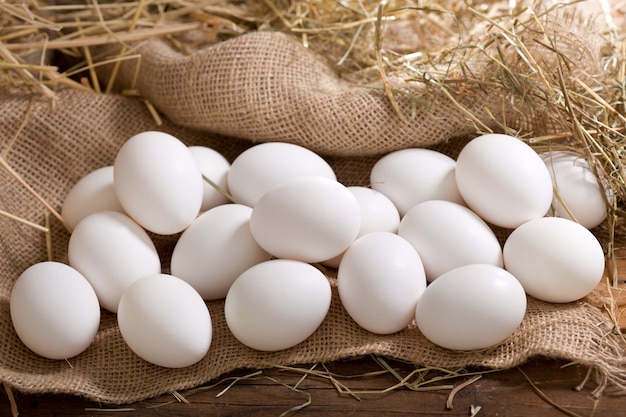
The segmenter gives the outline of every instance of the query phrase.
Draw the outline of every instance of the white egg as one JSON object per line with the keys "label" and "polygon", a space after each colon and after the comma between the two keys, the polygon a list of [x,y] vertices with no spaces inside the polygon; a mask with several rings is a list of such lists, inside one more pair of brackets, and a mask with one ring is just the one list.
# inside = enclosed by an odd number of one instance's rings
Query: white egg
{"label": "white egg", "polygon": [[280,142],[268,142],[253,146],[240,154],[232,163],[228,177],[228,187],[235,201],[252,207],[265,191],[288,179],[305,176],[319,176],[330,179],[336,180],[336,176],[331,166],[320,156],[308,149],[295,144]]}
{"label": "white egg", "polygon": [[78,222],[88,215],[100,211],[116,211],[124,214],[124,210],[120,203],[115,191],[114,184],[113,166],[107,166],[95,170],[82,177],[70,190],[64,199],[61,210],[61,214],[68,226],[72,229],[78,224]]}
{"label": "white egg", "polygon": [[605,186],[601,187],[597,177],[594,173],[586,160],[574,152],[566,151],[553,151],[540,154],[548,169],[552,178],[555,191],[552,206],[557,216],[577,221],[588,229],[593,228],[601,224],[607,217],[607,204],[612,205],[614,196],[612,191]]}
{"label": "white egg", "polygon": [[467,205],[486,221],[500,227],[512,229],[527,221],[544,216],[551,204],[553,195],[552,181],[547,168],[537,153],[528,145],[518,138],[502,134],[486,134],[470,141],[461,151],[458,157],[455,177],[460,192]]}
{"label": "white egg", "polygon": [[174,276],[163,274],[157,274],[144,277],[131,284],[124,292],[119,304],[117,317],[120,331],[125,342],[141,358],[156,365],[171,368],[180,368],[192,365],[204,358],[210,347],[212,339],[212,323],[209,310],[200,296],[189,284]]}
{"label": "white egg", "polygon": [[342,184],[334,180],[323,177],[299,177],[282,182],[264,193],[254,206],[250,220],[250,228],[253,236],[260,246],[276,257],[300,260],[306,262],[321,262],[341,254],[355,239],[359,231],[361,220],[361,209],[354,195]]}
{"label": "white egg", "polygon": [[210,300],[224,298],[235,279],[248,268],[260,262],[271,259],[271,255],[261,248],[250,233],[249,222],[252,211],[250,207],[238,204],[227,204],[212,208],[201,215],[183,232],[176,244],[171,257],[171,273],[192,285],[204,299]]}
{"label": "white egg", "polygon": [[147,232],[127,215],[110,211],[104,211],[92,214],[83,219],[76,227],[70,237],[68,248],[69,264],[83,274],[93,287],[98,297],[101,306],[110,311],[116,312],[121,295],[127,286],[134,281],[144,276],[162,272],[159,255]]}
{"label": "white egg", "polygon": [[81,353],[89,347],[95,336],[99,326],[100,316],[100,308],[95,292],[88,282],[79,272],[67,265],[56,262],[42,262],[33,265],[24,271],[15,283],[10,298],[10,312],[12,322],[18,336],[27,347],[39,355],[51,359],[65,359],[73,357]]}
{"label": "white egg", "polygon": [[[190,146],[189,149],[197,162],[203,176],[210,180],[225,192],[228,193],[228,173],[230,168],[230,164],[224,156],[215,150],[211,148],[203,146]],[[202,205],[200,210],[205,211],[209,209],[229,202],[227,197],[207,181],[205,179]]]}
{"label": "white egg", "polygon": [[568,219],[553,217],[545,217],[530,221],[520,226],[509,235],[503,247],[505,268],[519,280],[528,294],[540,300],[556,303],[572,302],[585,296],[595,288],[604,274],[605,260],[603,248],[595,236],[583,226]]}
{"label": "white egg", "polygon": [[386,196],[380,192],[370,188],[357,186],[346,187],[356,198],[361,210],[361,222],[359,230],[359,236],[372,232],[385,232],[396,233],[400,221],[400,217],[397,209],[391,200]]}
{"label": "white egg", "polygon": [[[361,210],[361,221],[359,230],[357,237],[373,232],[385,232],[396,233],[400,221],[400,217],[397,209],[391,200],[383,194],[373,189],[359,186],[349,186],[347,188],[356,198]],[[343,253],[333,258],[322,262],[327,267],[337,268],[342,258]]]}
{"label": "white egg", "polygon": [[358,238],[345,253],[339,267],[337,276],[338,290],[342,304],[350,316],[363,328],[376,334],[389,334],[397,332],[405,328],[413,321],[417,302],[426,287],[425,273],[420,257],[411,244],[398,235],[387,232],[371,232]]}
{"label": "white egg", "polygon": [[421,203],[409,210],[400,223],[398,234],[411,243],[415,248],[420,256],[425,268],[427,280],[433,281],[439,276],[448,271],[464,265],[481,263],[502,267],[503,263],[501,246],[494,232],[480,217],[466,207],[452,202],[440,200],[432,200]]}
{"label": "white egg", "polygon": [[227,324],[233,335],[242,343],[251,348],[262,351],[278,351],[298,345],[312,335],[325,318],[330,307],[331,297],[330,283],[323,273],[311,265],[300,261],[281,259],[274,259],[256,265],[244,272],[234,283],[229,291],[225,301],[224,311]]}
{"label": "white egg", "polygon": [[419,299],[416,310],[416,323],[423,335],[432,342],[442,347],[455,350],[464,350],[485,349],[502,342],[512,335],[522,322],[526,311],[527,299],[523,288],[517,279],[504,269],[491,265],[475,264],[457,268],[442,275],[428,286]]}
{"label": "white egg", "polygon": [[118,151],[114,164],[114,182],[117,195],[126,212],[144,228],[158,234],[169,235],[181,232],[195,219],[200,210],[203,199],[204,187],[200,170],[189,148],[175,137],[163,132],[149,131],[137,134],[126,141]]}
{"label": "white egg", "polygon": [[456,164],[455,160],[437,151],[420,148],[412,148],[395,151],[386,155],[377,161],[373,167],[370,176],[370,180],[372,188],[386,195],[396,206],[402,217],[412,207],[424,201],[433,200],[445,200],[463,204],[463,200],[456,184],[455,173]]}

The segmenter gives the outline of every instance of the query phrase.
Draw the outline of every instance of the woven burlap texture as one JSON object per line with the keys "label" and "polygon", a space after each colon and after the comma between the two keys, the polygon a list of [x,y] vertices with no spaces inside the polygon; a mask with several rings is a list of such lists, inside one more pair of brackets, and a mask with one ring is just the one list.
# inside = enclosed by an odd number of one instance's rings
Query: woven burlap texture
{"label": "woven burlap texture", "polygon": [[[0,258],[0,327],[3,341],[0,345],[0,374],[3,380],[20,391],[67,393],[80,395],[106,403],[127,403],[202,384],[231,370],[328,361],[368,354],[378,354],[422,364],[450,368],[477,365],[493,368],[510,368],[536,355],[568,359],[590,366],[608,381],[621,382],[622,349],[609,331],[611,324],[599,309],[583,302],[555,305],[529,299],[528,312],[519,330],[506,342],[488,351],[455,352],[440,348],[430,343],[413,327],[391,336],[378,336],[364,331],[351,320],[342,307],[335,291],[331,309],[325,321],[312,337],[292,349],[273,353],[262,353],[244,347],[229,333],[224,319],[222,302],[208,302],[214,325],[214,338],[208,355],[198,364],[182,369],[168,369],[152,365],[140,359],[125,345],[117,327],[114,313],[104,312],[96,339],[88,350],[66,362],[43,359],[30,351],[20,342],[12,327],[9,311],[10,291],[19,274],[33,263],[47,259],[45,234],[7,218],[0,218],[2,254]],[[126,139],[138,132],[155,128],[153,117],[140,102],[125,97],[67,90],[60,92],[56,109],[51,109],[48,102],[3,89],[0,107],[1,150],[7,149],[6,162],[38,193],[54,207],[59,207],[64,197],[76,180],[91,170],[112,163],[116,151]],[[0,173],[0,204],[5,210],[41,224],[46,209],[25,187],[3,169]],[[231,159],[248,146],[250,142],[211,136],[166,122],[160,129],[175,135],[188,144],[201,144],[218,150]],[[341,180],[348,184],[367,185],[367,174],[374,159],[331,157],[331,162]],[[53,258],[66,263],[68,233],[54,217],[51,222]],[[154,237],[165,261],[177,237]]]}
{"label": "woven burlap texture", "polygon": [[[141,56],[141,60],[131,59],[123,61],[116,79],[118,91],[129,90],[138,91],[176,124],[253,141],[272,141],[295,142],[319,153],[346,156],[376,155],[411,146],[428,146],[475,132],[501,129],[503,122],[510,129],[522,131],[527,136],[539,136],[567,129],[559,119],[565,115],[551,103],[561,98],[544,86],[544,77],[556,76],[542,73],[540,69],[552,71],[563,65],[562,80],[550,79],[552,83],[572,86],[575,79],[589,79],[600,73],[600,51],[605,42],[589,24],[570,9],[548,13],[515,29],[516,44],[523,45],[524,54],[511,42],[510,33],[481,21],[482,32],[477,29],[470,35],[459,34],[460,45],[478,45],[475,49],[458,48],[449,62],[463,62],[463,70],[452,64],[448,78],[468,76],[473,82],[456,83],[405,82],[410,78],[441,78],[441,68],[432,68],[432,73],[391,75],[388,81],[398,108],[394,109],[380,82],[359,86],[341,77],[327,59],[302,46],[301,42],[281,32],[253,32],[189,53],[183,53],[169,41],[154,39],[137,45],[131,52]],[[114,66],[105,66],[99,69],[108,78]],[[114,48],[103,56],[115,56],[118,48]]]}
{"label": "woven burlap texture", "polygon": [[[321,58],[284,34],[258,32],[222,42],[186,57],[161,39],[144,42],[132,50],[143,56],[135,85],[136,63],[126,62],[119,73],[119,91],[133,86],[164,115],[164,124],[159,127],[142,101],[115,94],[101,94],[67,89],[58,91],[56,104],[18,89],[0,88],[0,152],[9,169],[0,169],[0,207],[5,211],[40,224],[47,210],[28,187],[57,210],[71,187],[86,173],[111,163],[121,144],[137,132],[157,129],[171,133],[188,144],[211,146],[232,161],[240,152],[256,142],[274,140],[298,143],[326,156],[345,185],[368,185],[369,172],[377,156],[395,149],[438,144],[450,154],[459,149],[457,138],[475,133],[478,126],[455,103],[435,91],[415,90],[433,106],[418,106],[406,95],[398,95],[400,109],[412,116],[408,123],[400,122],[381,88],[354,87],[338,77]],[[555,306],[529,298],[527,315],[519,329],[506,342],[486,351],[456,352],[437,347],[426,340],[414,326],[387,337],[364,332],[343,310],[335,288],[330,313],[315,334],[295,348],[273,353],[258,352],[241,345],[229,332],[223,316],[223,302],[208,302],[214,326],[214,338],[208,355],[198,364],[182,369],[168,369],[152,365],[138,358],[122,341],[114,314],[103,311],[100,329],[92,345],[83,353],[66,361],[52,361],[40,357],[25,348],[12,328],[9,310],[10,291],[17,277],[30,265],[47,259],[46,236],[39,230],[0,216],[0,378],[19,391],[77,394],[104,403],[120,404],[141,400],[171,391],[195,387],[237,368],[259,368],[337,360],[367,354],[383,355],[423,365],[453,368],[475,365],[497,369],[510,368],[538,355],[576,361],[594,370],[601,384],[626,385],[622,346],[602,310],[583,301]],[[534,135],[554,129],[544,116],[549,109],[535,108],[530,120],[520,107],[503,111],[513,98],[476,90],[471,97],[477,109],[487,108]],[[66,263],[69,234],[56,218],[51,219],[52,259]],[[166,268],[176,237],[153,236]],[[595,67],[594,51],[581,48],[582,76]],[[494,122],[481,111],[477,117],[489,125]],[[576,37],[561,36],[564,43],[578,42]],[[472,63],[477,68],[487,64],[479,61]]]}

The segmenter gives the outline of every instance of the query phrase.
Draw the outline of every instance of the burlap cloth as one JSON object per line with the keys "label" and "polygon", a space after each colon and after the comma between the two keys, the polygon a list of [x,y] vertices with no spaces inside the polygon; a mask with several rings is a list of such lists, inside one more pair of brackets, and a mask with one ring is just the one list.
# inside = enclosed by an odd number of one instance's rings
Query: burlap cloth
{"label": "burlap cloth", "polygon": [[[252,33],[214,45],[190,56],[180,55],[165,42],[151,41],[137,47],[143,58],[136,88],[163,114],[164,124],[158,127],[143,102],[117,94],[100,94],[60,88],[54,109],[48,100],[6,87],[0,89],[0,150],[4,162],[52,207],[59,209],[66,193],[78,179],[95,168],[111,164],[120,145],[133,134],[157,128],[177,136],[186,143],[213,147],[231,160],[256,141],[277,140],[299,143],[323,154],[335,168],[339,180],[348,185],[368,185],[369,170],[378,156],[393,149],[439,144],[451,154],[458,146],[457,137],[477,132],[477,125],[448,100],[435,93],[424,93],[433,106],[415,107],[414,101],[400,97],[400,107],[413,117],[409,123],[401,123],[381,88],[357,88],[341,80],[323,60],[287,36],[276,33]],[[237,368],[255,368],[329,361],[369,354],[383,355],[422,365],[455,368],[477,365],[495,369],[510,368],[536,355],[559,358],[583,364],[593,371],[599,386],[626,387],[626,371],[623,347],[603,309],[583,301],[554,306],[529,298],[527,314],[520,328],[506,342],[486,351],[456,352],[440,348],[427,341],[414,326],[393,335],[379,336],[364,331],[351,320],[341,306],[335,289],[331,309],[325,321],[310,339],[291,349],[273,353],[258,352],[242,346],[228,331],[223,314],[223,302],[208,302],[214,326],[214,337],[209,353],[201,362],[183,369],[165,369],[140,360],[123,342],[113,314],[103,311],[101,327],[92,345],[85,352],[67,361],[46,360],[32,353],[19,340],[11,324],[8,299],[15,279],[30,265],[47,259],[46,234],[0,215],[0,379],[20,391],[35,393],[69,393],[112,404],[133,402],[175,390],[197,386]],[[45,206],[7,169],[0,169],[0,209],[37,223],[44,222]],[[500,111],[509,98],[493,95],[486,91],[473,96],[478,108],[491,107],[512,123],[532,128],[525,132],[538,133],[536,126],[517,110]],[[54,216],[51,220],[52,259],[65,262],[69,234]],[[165,269],[176,237],[153,236],[162,256]],[[122,87],[132,80],[135,68],[123,66],[119,79]],[[588,65],[587,50],[579,58]]]}

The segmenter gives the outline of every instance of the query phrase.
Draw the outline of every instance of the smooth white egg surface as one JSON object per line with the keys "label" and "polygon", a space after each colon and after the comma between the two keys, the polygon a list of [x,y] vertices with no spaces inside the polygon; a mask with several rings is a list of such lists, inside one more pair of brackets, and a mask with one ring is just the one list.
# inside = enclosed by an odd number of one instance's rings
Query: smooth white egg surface
{"label": "smooth white egg surface", "polygon": [[175,246],[171,258],[171,273],[192,285],[204,299],[211,300],[224,298],[235,279],[248,268],[260,262],[271,259],[271,255],[258,244],[251,234],[249,224],[252,208],[238,204],[227,204],[212,208],[201,215],[182,233]]}
{"label": "smooth white egg surface", "polygon": [[274,259],[256,265],[244,272],[233,284],[226,297],[224,311],[227,324],[233,335],[242,343],[251,348],[262,351],[278,351],[298,345],[314,333],[326,316],[330,307],[331,297],[330,283],[323,273],[311,265],[300,261],[281,259]]}
{"label": "smooth white egg surface", "polygon": [[95,336],[99,326],[100,316],[100,308],[96,294],[86,279],[76,270],[62,263],[46,261],[32,265],[22,273],[15,283],[10,298],[10,310],[12,323],[18,336],[27,347],[39,355],[51,359],[65,359],[73,357],[81,353],[89,347]]}
{"label": "smooth white egg surface", "polygon": [[70,237],[68,248],[69,264],[83,274],[93,287],[98,297],[101,306],[110,311],[116,312],[120,297],[128,285],[139,278],[161,272],[161,263],[158,252],[146,231],[132,219],[124,214],[108,211],[93,213],[83,219],[76,227]]}
{"label": "smooth white egg surface", "polygon": [[548,169],[552,178],[555,191],[552,207],[557,216],[577,221],[588,229],[598,226],[607,218],[607,207],[613,204],[613,192],[609,189],[600,185],[598,178],[594,173],[586,160],[576,153],[567,151],[553,151],[540,154]]}
{"label": "smooth white egg surface", "polygon": [[426,287],[426,277],[420,257],[411,244],[396,234],[388,232],[372,232],[359,237],[345,253],[339,267],[337,277],[338,289],[341,301],[348,314],[363,328],[376,334],[390,334],[402,330],[413,321],[417,302]]}
{"label": "smooth white egg surface", "polygon": [[[361,221],[357,237],[373,232],[385,232],[396,233],[400,222],[399,212],[391,200],[383,194],[371,188],[358,186],[349,186],[347,188],[356,198],[361,210]],[[343,255],[343,253],[333,258],[323,261],[324,265],[334,268],[338,267]]]}
{"label": "smooth white egg surface", "polygon": [[164,132],[148,131],[137,134],[126,141],[119,150],[114,161],[114,179],[115,189],[120,202],[129,216],[136,220],[142,227],[157,234],[169,235],[181,232],[196,218],[202,205],[204,190],[202,175],[194,157],[188,147],[175,137]]}
{"label": "smooth white egg surface", "polygon": [[78,224],[78,222],[88,215],[100,211],[116,211],[124,214],[124,210],[117,197],[115,190],[114,183],[113,166],[107,166],[95,170],[82,177],[70,190],[64,199],[61,210],[61,214],[68,226],[72,229]]}
{"label": "smooth white egg surface", "polygon": [[412,244],[422,259],[428,280],[432,281],[445,272],[463,265],[482,263],[503,267],[502,248],[494,232],[479,216],[466,207],[452,202],[440,200],[432,200],[416,205],[403,217],[397,233]]}
{"label": "smooth white egg surface", "polygon": [[[230,169],[230,164],[224,156],[215,150],[211,148],[203,146],[190,146],[189,149],[198,164],[201,174],[206,177],[225,192],[228,193],[228,173]],[[200,210],[204,212],[209,209],[229,202],[228,198],[205,179],[203,186],[204,190],[202,204]]]}
{"label": "smooth white egg surface", "polygon": [[350,186],[346,188],[355,196],[361,210],[361,222],[359,230],[359,236],[372,232],[385,232],[396,233],[400,222],[400,216],[398,210],[390,199],[382,193],[371,188],[356,186]]}
{"label": "smooth white egg surface", "polygon": [[419,299],[416,310],[416,323],[423,335],[432,342],[442,347],[455,350],[471,350],[488,348],[502,342],[512,335],[522,322],[526,311],[527,299],[523,287],[515,277],[504,269],[491,265],[475,264],[457,268],[442,275],[428,286]]}
{"label": "smooth white egg surface", "polygon": [[228,177],[228,186],[231,193],[236,202],[253,207],[262,194],[274,186],[288,179],[305,176],[319,176],[330,179],[336,180],[336,176],[331,166],[320,156],[307,148],[294,144],[282,142],[266,142],[254,146],[241,153],[232,163]]}
{"label": "smooth white egg surface", "polygon": [[455,177],[460,192],[467,205],[487,222],[505,228],[513,229],[527,221],[544,216],[550,207],[553,196],[552,180],[545,164],[536,152],[528,145],[518,138],[502,134],[487,134],[476,138],[465,145],[458,156]]}
{"label": "smooth white egg surface", "polygon": [[528,222],[515,229],[506,240],[503,251],[505,268],[519,280],[528,294],[540,300],[556,303],[572,302],[585,296],[595,288],[604,274],[605,260],[603,248],[595,236],[585,227],[571,220],[554,217],[546,217]]}
{"label": "smooth white egg surface", "polygon": [[371,171],[370,180],[372,188],[386,195],[396,206],[402,217],[412,207],[422,202],[430,200],[445,200],[463,204],[463,200],[456,183],[455,173],[456,161],[448,156],[436,151],[422,148],[411,148],[395,151],[384,156],[376,162]]}
{"label": "smooth white egg surface", "polygon": [[188,284],[179,278],[165,274],[157,274],[144,277],[136,281],[125,290],[120,302],[117,316],[120,331],[124,340],[135,353],[145,360],[159,366],[171,368],[180,368],[192,365],[204,358],[210,347],[212,339],[212,323],[209,310],[199,294]]}
{"label": "smooth white egg surface", "polygon": [[250,228],[253,236],[260,246],[276,257],[299,260],[305,262],[321,262],[334,257],[344,252],[357,236],[361,222],[361,209],[354,195],[343,185],[337,181],[322,177],[298,177],[278,184],[263,194],[254,206],[250,220]]}

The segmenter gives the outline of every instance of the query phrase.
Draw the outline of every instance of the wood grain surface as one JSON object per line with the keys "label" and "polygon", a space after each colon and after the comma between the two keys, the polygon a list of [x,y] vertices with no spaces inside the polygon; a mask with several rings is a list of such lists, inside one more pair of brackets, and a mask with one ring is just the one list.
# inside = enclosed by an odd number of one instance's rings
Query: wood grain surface
{"label": "wood grain surface", "polygon": [[[381,392],[399,382],[391,373],[351,378],[337,378],[353,391],[359,391],[358,399],[339,392],[327,379],[310,376],[303,378],[299,372],[270,369],[251,377],[241,379],[224,392],[233,379],[221,379],[221,384],[193,393],[179,393],[187,402],[181,402],[172,393],[142,402],[120,406],[108,406],[74,397],[54,395],[28,395],[14,393],[16,406],[20,416],[131,416],[135,417],[160,416],[278,416],[282,415],[340,417],[353,416],[509,416],[571,416],[618,417],[626,414],[626,396],[605,393],[597,399],[591,394],[596,385],[591,381],[579,390],[575,389],[585,379],[586,369],[560,361],[536,358],[517,368],[482,374],[478,380],[462,388],[471,377],[461,377],[445,382],[461,389],[452,397],[450,409],[446,406],[452,390],[447,388],[416,392],[405,388],[392,389],[385,393]],[[328,369],[336,373],[350,376],[373,373],[382,369],[373,358],[366,357],[353,360],[327,364]],[[0,397],[0,416],[11,416],[11,409],[7,396],[4,392]],[[414,367],[397,362],[388,362],[399,374],[408,375]],[[224,376],[224,378],[248,375],[254,371],[241,371]]]}

